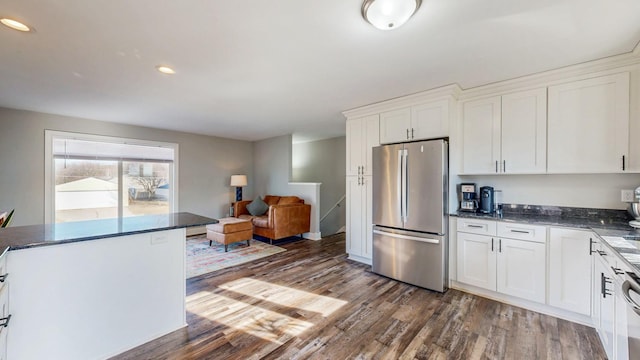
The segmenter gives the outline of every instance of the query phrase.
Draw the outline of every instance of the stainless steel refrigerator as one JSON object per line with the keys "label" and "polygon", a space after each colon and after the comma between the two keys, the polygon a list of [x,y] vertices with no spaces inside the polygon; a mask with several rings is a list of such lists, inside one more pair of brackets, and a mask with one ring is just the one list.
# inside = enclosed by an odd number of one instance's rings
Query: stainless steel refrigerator
{"label": "stainless steel refrigerator", "polygon": [[447,290],[448,276],[448,239],[447,235],[448,221],[447,203],[448,199],[448,142],[444,139],[380,146],[373,149],[372,180],[373,202],[373,272],[418,286],[441,292]]}

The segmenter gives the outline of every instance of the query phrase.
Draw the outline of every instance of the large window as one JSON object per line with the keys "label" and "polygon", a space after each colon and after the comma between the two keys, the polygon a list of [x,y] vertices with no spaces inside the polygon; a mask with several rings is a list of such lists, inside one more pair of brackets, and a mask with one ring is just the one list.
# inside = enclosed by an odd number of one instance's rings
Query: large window
{"label": "large window", "polygon": [[177,205],[176,182],[177,176],[176,172],[177,144],[162,143],[91,135],[46,131],[47,148],[45,217],[47,222],[63,222],[157,214],[173,212]]}

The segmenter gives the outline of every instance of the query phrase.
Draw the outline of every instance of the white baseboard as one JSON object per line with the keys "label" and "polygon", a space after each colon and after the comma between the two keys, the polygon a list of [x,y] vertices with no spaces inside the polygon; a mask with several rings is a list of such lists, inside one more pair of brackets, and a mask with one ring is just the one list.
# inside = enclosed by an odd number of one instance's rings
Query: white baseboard
{"label": "white baseboard", "polygon": [[372,265],[372,259],[359,256],[351,254],[349,254],[348,259],[352,260],[368,265]]}
{"label": "white baseboard", "polygon": [[321,240],[321,232],[308,232],[310,233],[305,233],[303,234],[303,238],[311,240]]}

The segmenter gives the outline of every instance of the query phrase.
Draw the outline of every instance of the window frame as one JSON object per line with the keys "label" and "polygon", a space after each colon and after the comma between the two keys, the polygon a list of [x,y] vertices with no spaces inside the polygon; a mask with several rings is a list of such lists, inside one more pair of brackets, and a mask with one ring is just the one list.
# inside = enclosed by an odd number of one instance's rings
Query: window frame
{"label": "window frame", "polygon": [[[170,213],[177,212],[179,201],[178,183],[179,175],[179,144],[174,143],[119,137],[63,131],[45,129],[45,146],[44,173],[45,177],[44,186],[44,216],[45,224],[53,224],[55,221],[55,164],[53,152],[53,143],[54,139],[64,139],[77,140],[146,146],[169,148],[173,149],[174,155],[174,160],[171,164],[169,173],[170,193]],[[122,199],[123,183],[122,163],[133,160],[143,162],[154,162],[154,160],[129,158],[113,159],[118,161],[118,168],[119,200]],[[118,203],[118,218],[122,218],[122,204],[121,200]]]}

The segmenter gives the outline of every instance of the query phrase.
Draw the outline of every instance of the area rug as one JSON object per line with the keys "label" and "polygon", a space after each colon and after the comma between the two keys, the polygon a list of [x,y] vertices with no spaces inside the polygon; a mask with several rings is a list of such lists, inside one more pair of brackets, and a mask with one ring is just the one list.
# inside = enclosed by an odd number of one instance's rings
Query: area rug
{"label": "area rug", "polygon": [[228,246],[228,252],[225,253],[224,246],[214,242],[212,246],[209,246],[209,241],[204,234],[201,236],[191,237],[186,239],[186,258],[187,278],[191,278],[200,275],[214,271],[238,265],[266,257],[285,251],[287,250],[277,246],[271,245],[255,240],[250,240],[251,246],[247,246],[246,241],[233,243]]}

